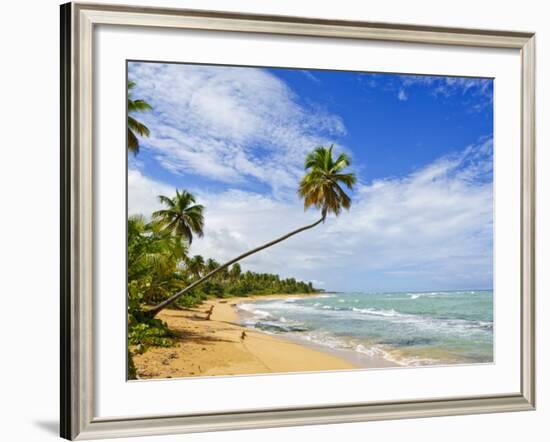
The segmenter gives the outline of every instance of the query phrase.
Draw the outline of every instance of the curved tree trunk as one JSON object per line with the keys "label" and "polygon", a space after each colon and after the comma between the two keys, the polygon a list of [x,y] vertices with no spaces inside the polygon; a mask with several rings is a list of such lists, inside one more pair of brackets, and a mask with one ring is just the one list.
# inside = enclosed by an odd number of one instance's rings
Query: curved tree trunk
{"label": "curved tree trunk", "polygon": [[228,261],[191,284],[162,302],[145,312],[146,315],[151,318],[155,317],[159,312],[182,296],[220,271],[241,260],[251,255],[285,240],[286,239],[299,233],[312,228],[324,221],[325,215],[317,221],[295,230],[274,240],[262,245],[242,254]]}

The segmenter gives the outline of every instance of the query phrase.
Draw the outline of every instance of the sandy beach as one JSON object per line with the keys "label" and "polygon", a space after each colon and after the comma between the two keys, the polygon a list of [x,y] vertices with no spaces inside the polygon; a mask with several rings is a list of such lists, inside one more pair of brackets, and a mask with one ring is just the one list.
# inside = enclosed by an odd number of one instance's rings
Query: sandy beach
{"label": "sandy beach", "polygon": [[[281,298],[285,295],[210,300],[193,310],[164,310],[157,317],[166,322],[170,328],[178,337],[175,346],[167,348],[151,348],[141,355],[135,355],[134,359],[139,379],[172,378],[194,376],[233,375],[353,369],[360,367],[352,361],[337,355],[238,325],[237,304],[242,301],[250,302],[255,299]],[[210,308],[212,312],[208,319]]]}

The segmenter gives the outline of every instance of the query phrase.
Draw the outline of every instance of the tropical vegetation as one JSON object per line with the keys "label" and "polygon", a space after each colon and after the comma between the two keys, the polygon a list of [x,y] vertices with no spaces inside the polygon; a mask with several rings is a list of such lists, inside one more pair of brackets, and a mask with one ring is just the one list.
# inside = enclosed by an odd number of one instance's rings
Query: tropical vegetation
{"label": "tropical vegetation", "polygon": [[[128,336],[129,344],[135,352],[140,353],[152,346],[171,346],[175,337],[164,322],[148,315],[148,310],[153,306],[169,298],[171,294],[189,286],[220,267],[219,263],[211,258],[205,259],[200,255],[189,255],[189,239],[184,235],[179,235],[177,230],[172,230],[164,217],[155,212],[148,223],[143,216],[131,216],[128,220],[128,237],[127,241],[128,259]],[[310,282],[304,282],[291,278],[282,278],[278,275],[248,271],[243,272],[239,263],[235,263],[226,271],[221,271],[202,284],[177,299],[173,304],[173,308],[193,308],[210,298],[224,298],[236,296],[262,295],[282,293],[312,293],[320,291]]]}
{"label": "tropical vegetation", "polygon": [[[207,271],[197,279],[147,311],[146,316],[153,318],[162,310],[220,272],[226,272],[229,267],[247,257],[281,242],[297,234],[310,229],[325,222],[327,215],[332,213],[336,216],[340,215],[342,209],[350,210],[351,200],[342,186],[351,190],[356,182],[355,174],[343,172],[351,163],[350,159],[345,153],[341,153],[335,160],[333,156],[333,144],[328,148],[321,146],[316,148],[306,156],[304,167],[306,172],[299,184],[298,194],[304,201],[304,210],[312,206],[321,211],[321,217],[313,223],[303,226],[269,242],[243,253],[232,259],[220,265],[207,266]],[[178,237],[185,237],[190,245],[193,232],[202,235],[203,220],[202,213],[203,207],[195,205],[189,206],[188,210],[193,209],[193,214],[176,213],[173,208],[180,194],[178,192],[174,200],[161,196],[160,201],[168,205],[168,209],[156,212],[154,216],[164,224],[164,231],[172,232]],[[194,204],[194,199],[184,190],[181,195],[186,195],[186,204]]]}
{"label": "tropical vegetation", "polygon": [[148,127],[139,121],[134,116],[136,112],[152,111],[151,105],[142,99],[133,99],[132,94],[132,89],[134,89],[136,85],[134,81],[128,81],[127,87],[128,91],[127,95],[127,147],[128,151],[137,154],[139,151],[139,144],[138,135],[142,137],[147,137],[150,135],[150,131]]}
{"label": "tropical vegetation", "polygon": [[[310,282],[299,281],[294,278],[282,278],[275,274],[244,271],[238,263],[249,256],[280,243],[297,234],[313,228],[325,222],[328,215],[339,216],[343,209],[349,210],[352,202],[345,189],[351,190],[356,182],[355,174],[345,171],[350,165],[350,159],[344,152],[333,158],[333,145],[329,147],[319,146],[306,156],[304,164],[305,173],[299,184],[297,194],[303,201],[305,211],[312,206],[320,212],[320,217],[312,223],[301,227],[264,244],[243,253],[221,264],[212,258],[190,253],[194,238],[204,236],[205,210],[190,192],[178,189],[173,197],[159,195],[159,202],[164,206],[147,217],[141,215],[133,216],[128,219],[127,239],[128,259],[128,341],[135,352],[143,352],[150,346],[172,346],[174,336],[165,323],[154,317],[165,308],[192,308],[212,297],[222,298],[236,296],[279,294],[312,293],[320,291]],[[133,98],[131,93],[136,84],[129,80],[128,85],[128,151],[137,154],[139,150],[139,137],[149,136],[149,129],[133,117],[134,113],[152,110],[151,106],[143,100]],[[129,378],[133,376],[131,354],[129,354]]]}

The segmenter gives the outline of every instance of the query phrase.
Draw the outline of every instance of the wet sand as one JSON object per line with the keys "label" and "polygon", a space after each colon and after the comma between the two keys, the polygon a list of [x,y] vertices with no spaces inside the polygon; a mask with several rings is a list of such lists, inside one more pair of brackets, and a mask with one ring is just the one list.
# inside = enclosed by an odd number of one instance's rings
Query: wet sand
{"label": "wet sand", "polygon": [[[177,337],[175,346],[167,348],[151,348],[141,355],[133,356],[139,379],[158,379],[194,376],[239,375],[273,373],[304,372],[364,368],[370,364],[354,359],[353,354],[341,354],[276,336],[249,329],[238,324],[239,320],[237,306],[239,302],[311,295],[271,295],[254,297],[209,300],[197,308],[189,310],[163,310],[157,317],[166,322]],[[372,367],[386,366],[384,361],[372,360]]]}

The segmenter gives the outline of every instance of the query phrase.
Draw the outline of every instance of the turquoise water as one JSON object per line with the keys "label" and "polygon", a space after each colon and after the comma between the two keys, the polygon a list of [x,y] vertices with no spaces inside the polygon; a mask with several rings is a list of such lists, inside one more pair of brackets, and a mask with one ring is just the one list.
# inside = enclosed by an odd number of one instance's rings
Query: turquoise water
{"label": "turquoise water", "polygon": [[283,298],[239,304],[243,325],[270,333],[279,334],[336,350],[346,350],[369,356],[380,356],[394,363],[411,366],[460,363],[484,363],[493,361],[493,292],[489,290],[451,291],[385,293],[336,293],[304,298]]}

